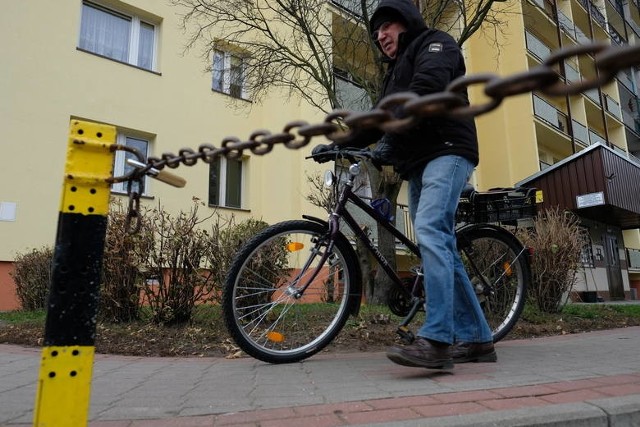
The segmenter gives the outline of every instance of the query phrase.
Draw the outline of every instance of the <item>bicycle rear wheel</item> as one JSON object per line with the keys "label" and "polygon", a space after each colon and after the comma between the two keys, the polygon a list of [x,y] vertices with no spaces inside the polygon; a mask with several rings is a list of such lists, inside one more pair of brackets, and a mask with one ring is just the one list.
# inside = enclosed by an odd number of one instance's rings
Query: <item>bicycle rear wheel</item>
{"label": "bicycle rear wheel", "polygon": [[[359,303],[359,275],[353,249],[342,235],[331,245],[327,237],[327,226],[309,221],[298,220],[279,223],[267,228],[250,240],[236,256],[227,277],[223,293],[223,308],[226,325],[232,337],[241,349],[257,359],[270,363],[287,363],[299,361],[313,355],[329,344],[342,328],[355,305]],[[327,261],[319,265],[325,253]]]}
{"label": "bicycle rear wheel", "polygon": [[458,240],[458,247],[464,264],[479,301],[493,334],[493,339],[496,343],[506,336],[516,323],[525,305],[527,287],[531,280],[531,275],[527,251],[513,235],[504,229],[488,225],[481,227],[472,227],[459,233]]}

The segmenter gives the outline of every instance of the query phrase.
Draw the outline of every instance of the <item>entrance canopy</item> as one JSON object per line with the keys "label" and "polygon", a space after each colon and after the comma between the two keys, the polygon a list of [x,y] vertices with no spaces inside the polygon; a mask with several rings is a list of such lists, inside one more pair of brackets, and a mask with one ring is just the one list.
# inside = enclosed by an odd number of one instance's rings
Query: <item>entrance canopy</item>
{"label": "entrance canopy", "polygon": [[542,209],[554,207],[573,211],[576,215],[625,229],[640,228],[640,163],[629,159],[599,142],[517,183],[517,186],[534,187],[543,191]]}

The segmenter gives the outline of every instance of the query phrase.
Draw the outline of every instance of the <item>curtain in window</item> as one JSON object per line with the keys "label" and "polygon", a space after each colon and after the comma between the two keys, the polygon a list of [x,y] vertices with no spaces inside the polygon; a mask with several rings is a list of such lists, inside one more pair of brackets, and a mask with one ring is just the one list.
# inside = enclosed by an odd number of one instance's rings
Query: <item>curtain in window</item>
{"label": "curtain in window", "polygon": [[243,63],[241,58],[234,56],[230,56],[230,85],[229,94],[237,98],[242,98],[243,76]]}
{"label": "curtain in window", "polygon": [[105,11],[88,4],[83,4],[79,47],[86,50],[117,60],[124,62],[128,62],[129,56],[129,42],[131,22],[128,18]]}
{"label": "curtain in window", "polygon": [[239,208],[241,207],[241,193],[242,161],[238,159],[227,159],[226,200],[225,206]]}
{"label": "curtain in window", "polygon": [[220,51],[214,51],[213,55],[212,74],[212,88],[217,91],[224,92],[224,53]]}
{"label": "curtain in window", "polygon": [[142,68],[151,70],[153,66],[154,30],[154,26],[141,21],[140,26],[139,46],[138,53],[138,61],[137,65]]}

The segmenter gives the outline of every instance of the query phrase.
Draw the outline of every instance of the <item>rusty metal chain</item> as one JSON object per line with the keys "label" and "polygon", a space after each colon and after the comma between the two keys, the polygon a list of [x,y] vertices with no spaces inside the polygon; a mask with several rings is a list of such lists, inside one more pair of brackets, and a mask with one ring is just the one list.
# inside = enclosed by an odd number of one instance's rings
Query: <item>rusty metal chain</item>
{"label": "rusty metal chain", "polygon": [[[135,170],[125,176],[111,178],[112,182],[139,180],[152,170],[159,171],[166,167],[175,169],[181,165],[191,166],[200,161],[211,163],[218,157],[239,158],[246,149],[257,156],[270,153],[275,145],[281,144],[290,149],[299,149],[309,144],[313,138],[322,136],[342,146],[368,137],[366,131],[399,132],[413,127],[423,119],[431,117],[475,117],[489,112],[498,107],[505,98],[535,91],[551,96],[572,96],[588,90],[600,87],[612,81],[621,70],[640,65],[640,45],[612,46],[602,43],[590,43],[560,49],[553,53],[540,65],[523,72],[504,77],[489,73],[475,74],[459,78],[450,83],[443,92],[421,96],[409,92],[392,94],[382,99],[374,109],[364,112],[356,112],[348,110],[336,110],[328,114],[322,123],[310,124],[304,121],[293,121],[287,124],[281,132],[273,134],[267,130],[255,130],[246,141],[232,136],[223,139],[219,148],[209,144],[201,144],[197,150],[183,148],[177,154],[165,153],[158,157],[149,157],[146,161],[146,166]],[[577,82],[566,82],[553,67],[563,67],[566,59],[586,55],[594,58],[595,77]],[[484,84],[484,93],[489,99],[485,104],[469,105],[461,94],[470,86]],[[132,202],[129,207],[135,211],[130,214],[132,219],[137,219],[136,202]]]}

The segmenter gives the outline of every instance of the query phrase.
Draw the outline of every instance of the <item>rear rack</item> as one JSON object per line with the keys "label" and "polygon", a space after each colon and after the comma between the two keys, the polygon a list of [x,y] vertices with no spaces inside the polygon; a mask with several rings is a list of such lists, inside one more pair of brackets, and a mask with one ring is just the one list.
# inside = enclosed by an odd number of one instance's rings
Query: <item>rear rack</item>
{"label": "rear rack", "polygon": [[457,222],[472,223],[505,223],[513,225],[517,224],[518,220],[533,218],[537,215],[536,194],[537,188],[517,187],[519,188],[504,188],[492,189],[486,192],[481,192],[473,191],[464,195],[460,200],[456,216]]}

